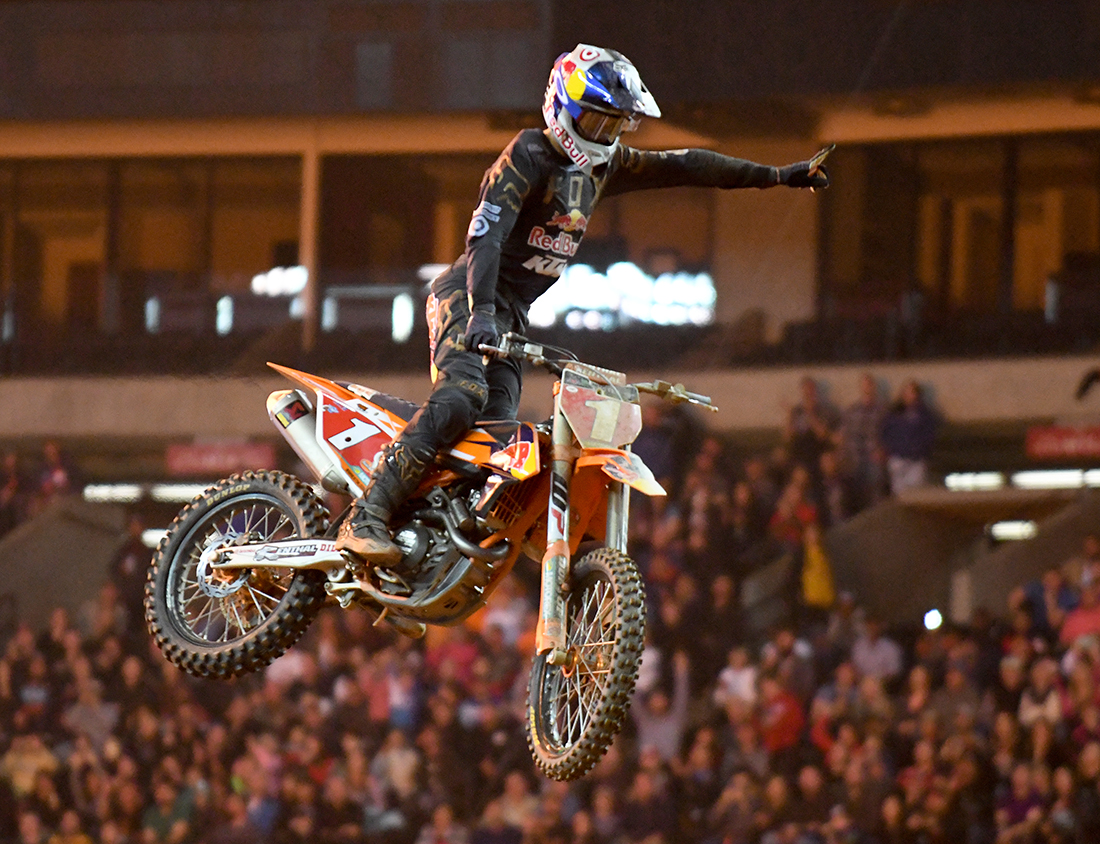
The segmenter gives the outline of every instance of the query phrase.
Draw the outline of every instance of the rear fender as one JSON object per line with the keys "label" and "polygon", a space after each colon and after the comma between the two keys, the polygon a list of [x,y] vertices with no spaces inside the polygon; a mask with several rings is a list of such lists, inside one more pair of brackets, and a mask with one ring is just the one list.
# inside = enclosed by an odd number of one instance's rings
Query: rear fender
{"label": "rear fender", "polygon": [[331,456],[346,478],[353,493],[359,495],[365,490],[375,463],[383,447],[392,441],[405,427],[406,421],[395,413],[374,403],[370,399],[375,392],[356,385],[345,386],[325,378],[272,363],[268,363],[270,367],[289,379],[311,391],[314,397],[317,429],[315,434],[318,445]]}

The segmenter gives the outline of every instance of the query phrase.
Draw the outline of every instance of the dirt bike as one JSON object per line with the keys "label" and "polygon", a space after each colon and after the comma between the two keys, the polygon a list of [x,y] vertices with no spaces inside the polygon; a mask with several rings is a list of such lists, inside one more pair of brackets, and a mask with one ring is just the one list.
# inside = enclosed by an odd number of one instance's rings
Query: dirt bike
{"label": "dirt bike", "polygon": [[[398,566],[365,570],[336,548],[335,533],[347,510],[333,523],[313,487],[288,474],[272,470],[247,472],[222,480],[191,501],[174,520],[153,557],[145,594],[145,614],[151,633],[167,659],[190,674],[224,679],[264,668],[296,642],[325,603],[362,607],[408,636],[423,635],[426,624],[456,625],[481,608],[521,554],[541,562],[540,603],[525,723],[531,752],[542,771],[552,779],[573,780],[587,772],[607,749],[626,718],[643,648],[645,602],[642,582],[627,549],[629,491],[661,496],[665,492],[630,446],[641,430],[640,393],[713,408],[708,398],[663,381],[627,384],[625,375],[580,362],[567,353],[509,334],[481,352],[544,366],[556,375],[553,417],[540,425],[519,421],[485,421],[439,457],[410,502],[391,520],[394,539],[405,555]],[[352,497],[361,495],[385,445],[395,439],[418,406],[352,383],[339,383],[274,364],[268,364],[299,386],[271,393],[266,405],[273,423],[326,490]]]}

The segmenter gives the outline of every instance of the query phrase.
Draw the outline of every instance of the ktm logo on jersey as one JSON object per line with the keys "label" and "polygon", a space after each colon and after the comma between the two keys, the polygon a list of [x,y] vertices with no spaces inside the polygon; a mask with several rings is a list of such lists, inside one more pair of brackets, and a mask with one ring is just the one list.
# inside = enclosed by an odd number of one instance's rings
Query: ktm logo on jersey
{"label": "ktm logo on jersey", "polygon": [[523,265],[525,268],[529,269],[538,274],[554,278],[558,278],[564,270],[567,264],[566,260],[562,258],[544,255],[535,255],[528,259]]}

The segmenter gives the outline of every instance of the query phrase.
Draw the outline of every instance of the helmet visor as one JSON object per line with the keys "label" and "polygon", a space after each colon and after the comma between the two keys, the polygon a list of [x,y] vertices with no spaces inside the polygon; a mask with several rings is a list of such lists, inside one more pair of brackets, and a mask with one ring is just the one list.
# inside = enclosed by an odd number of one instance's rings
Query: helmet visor
{"label": "helmet visor", "polygon": [[587,109],[582,109],[579,115],[573,119],[573,124],[578,134],[584,139],[591,142],[602,144],[610,144],[624,131],[631,131],[637,128],[638,120],[633,115],[623,114],[613,114]]}

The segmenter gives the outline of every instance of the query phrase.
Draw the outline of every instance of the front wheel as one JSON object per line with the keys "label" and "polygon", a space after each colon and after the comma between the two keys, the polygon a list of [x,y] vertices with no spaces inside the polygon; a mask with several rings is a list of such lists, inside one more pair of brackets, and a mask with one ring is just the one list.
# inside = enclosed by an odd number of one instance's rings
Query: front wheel
{"label": "front wheel", "polygon": [[176,517],[153,557],[145,591],[145,615],[153,639],[169,661],[195,676],[219,678],[233,677],[265,667],[298,640],[326,600],[323,572],[272,567],[221,571],[211,570],[200,557],[210,546],[242,542],[258,542],[324,535],[329,514],[310,488],[292,476],[276,471],[246,472],[217,483],[185,507]]}
{"label": "front wheel", "polygon": [[585,555],[573,566],[566,604],[567,635],[566,648],[568,657],[565,666],[549,664],[546,654],[536,655],[528,689],[527,740],[537,765],[550,778],[561,781],[575,780],[589,771],[609,747],[625,721],[637,677],[644,639],[644,591],[636,566],[628,556],[614,549],[600,548]]}

